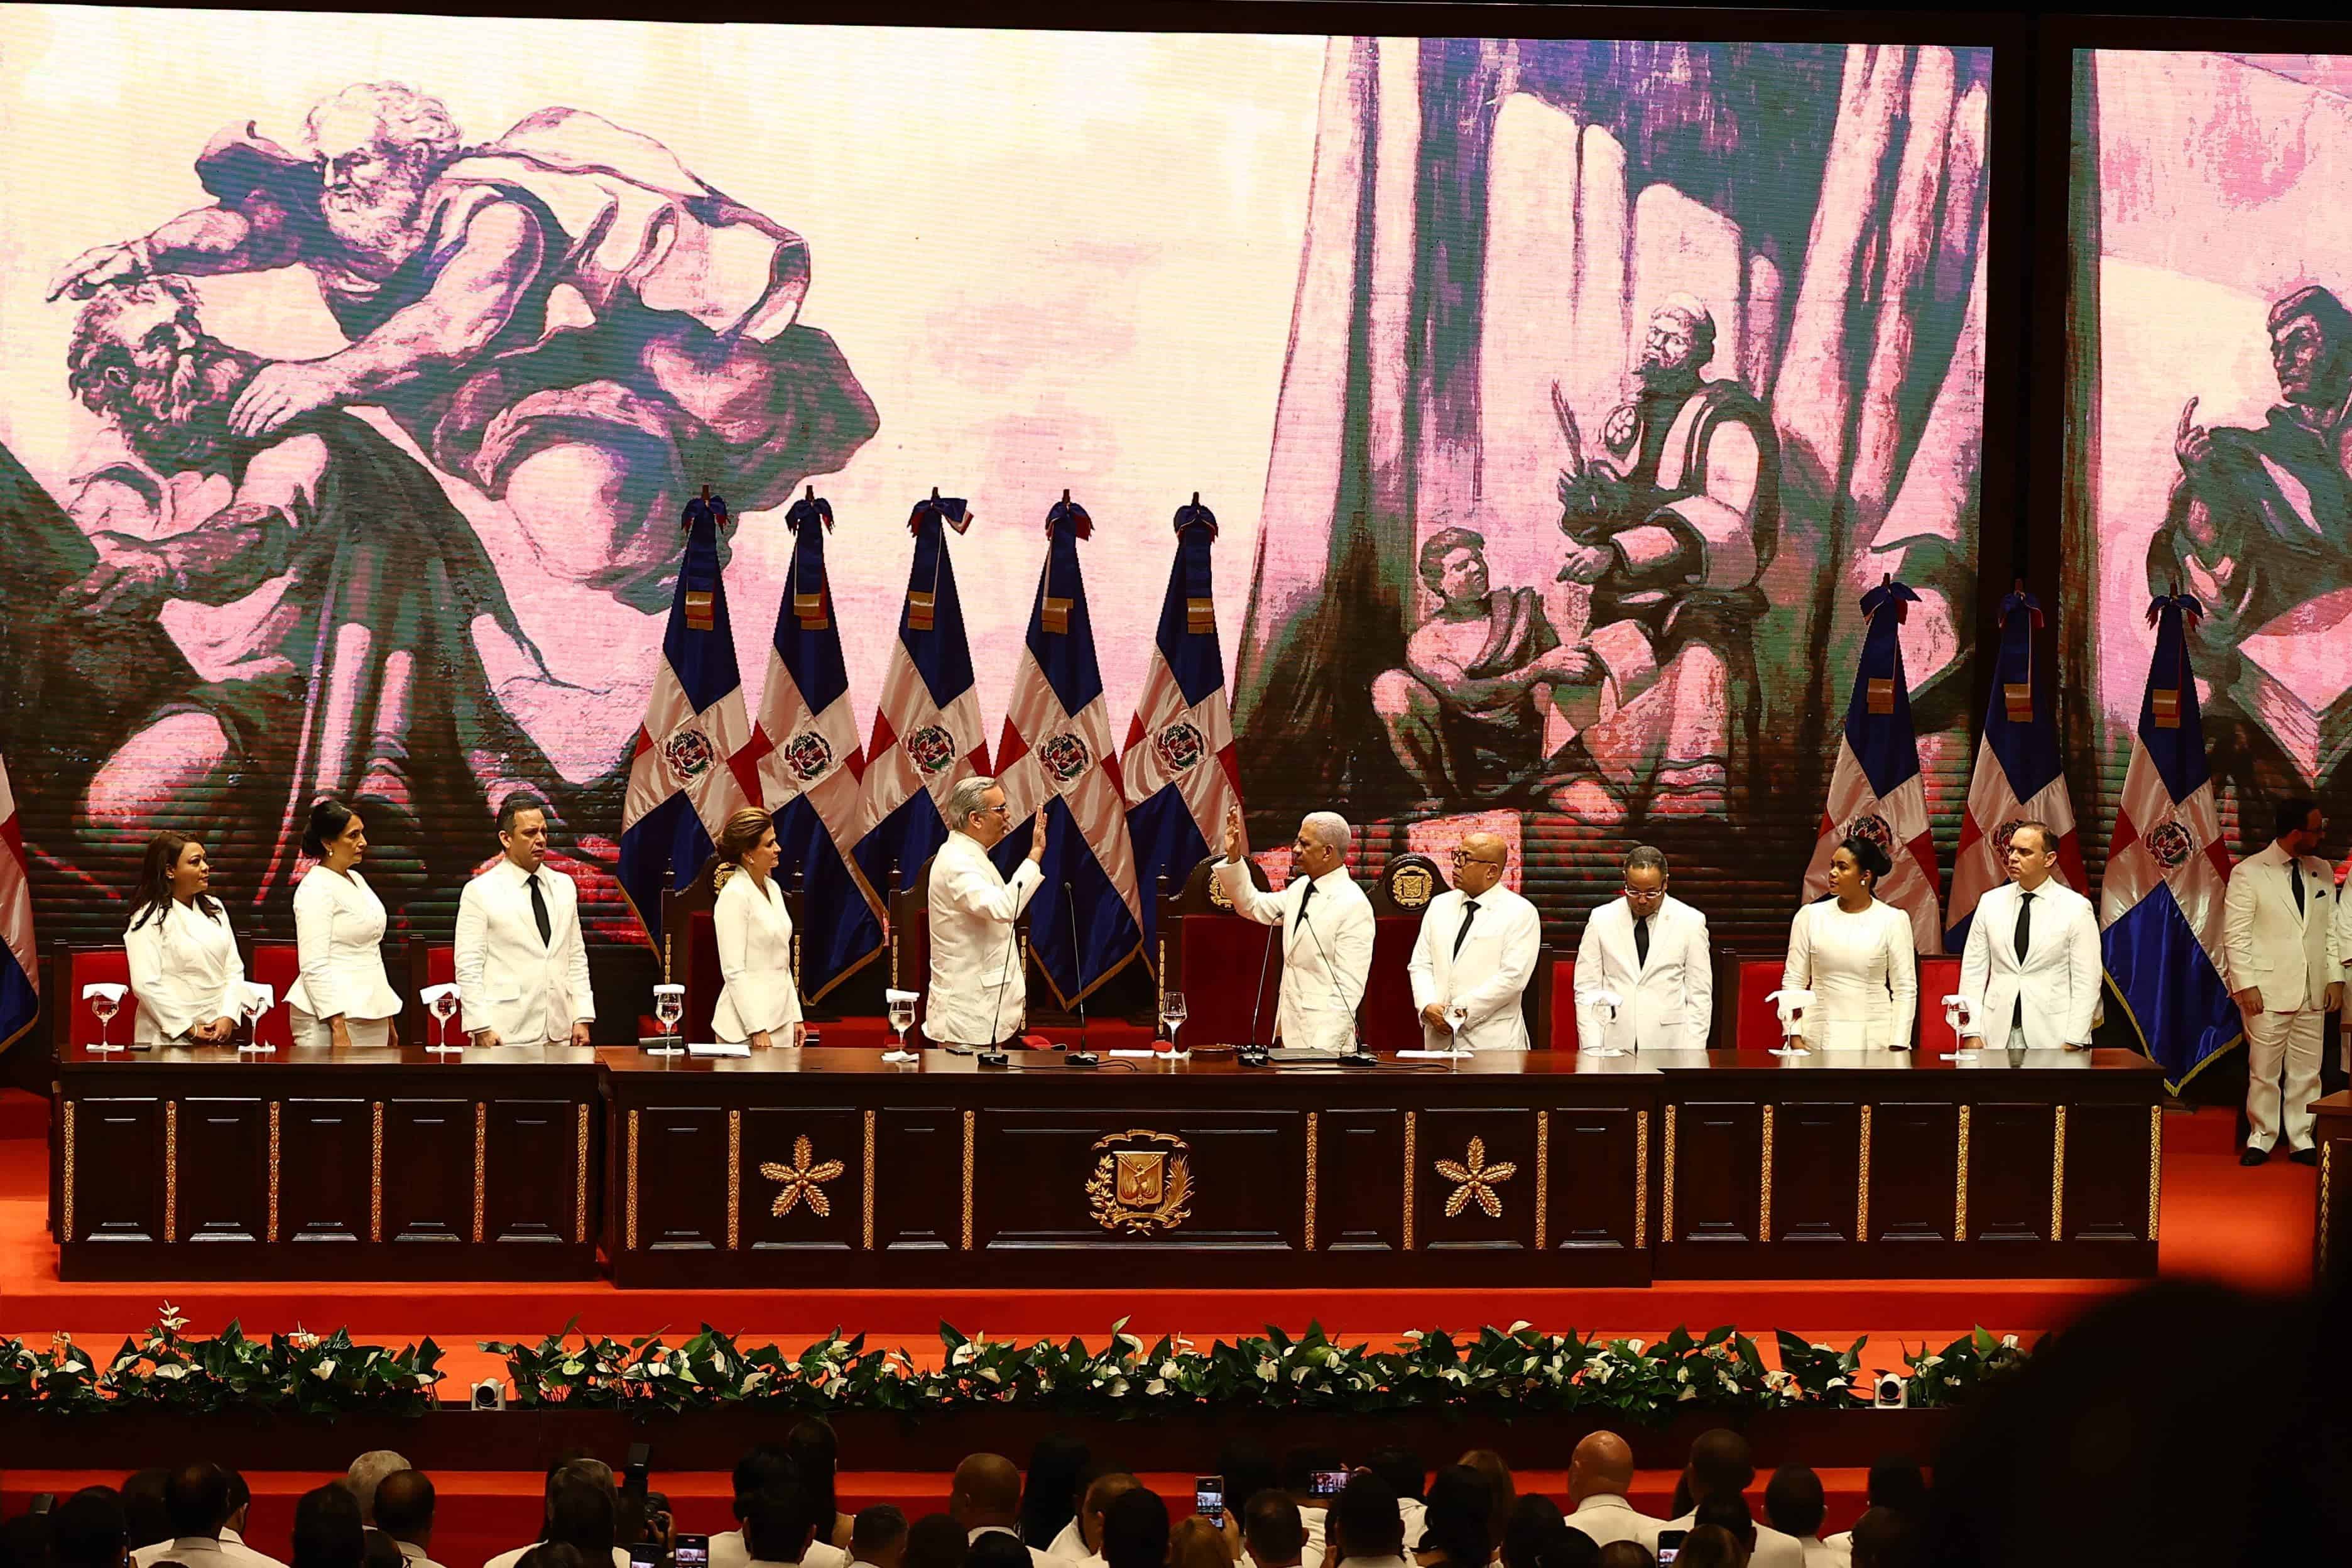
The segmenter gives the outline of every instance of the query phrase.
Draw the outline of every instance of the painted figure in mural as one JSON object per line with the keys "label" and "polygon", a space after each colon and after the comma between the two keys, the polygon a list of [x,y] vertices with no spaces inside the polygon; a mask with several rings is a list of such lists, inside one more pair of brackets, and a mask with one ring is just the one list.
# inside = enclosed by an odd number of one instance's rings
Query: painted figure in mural
{"label": "painted figure in mural", "polygon": [[1398,762],[1432,802],[1494,801],[1524,790],[1539,770],[1549,688],[1590,680],[1595,664],[1587,650],[1561,643],[1534,587],[1491,589],[1482,534],[1453,525],[1432,533],[1418,552],[1421,580],[1440,602],[1434,614],[1413,632],[1406,647],[1406,668],[1383,671],[1372,681],[1371,700]]}
{"label": "painted figure in mural", "polygon": [[1767,605],[1756,582],[1777,545],[1780,467],[1777,435],[1763,405],[1737,381],[1703,376],[1715,351],[1716,325],[1705,302],[1675,293],[1648,320],[1636,396],[1611,413],[1601,432],[1610,458],[1586,460],[1573,416],[1555,392],[1555,405],[1571,456],[1560,484],[1562,530],[1569,539],[1559,580],[1589,585],[1591,706],[1576,735],[1550,758],[1546,791],[1554,808],[1588,824],[1612,826],[1633,816],[1729,816],[1735,784],[1751,786],[1760,715],[1752,629]]}
{"label": "painted figure in mural", "polygon": [[[491,806],[513,787],[542,787],[551,770],[494,702],[473,639],[476,621],[494,626],[537,662],[481,544],[430,473],[364,421],[338,410],[306,413],[261,437],[236,435],[235,411],[266,363],[207,334],[187,286],[161,279],[100,289],[79,312],[68,350],[68,384],[117,443],[78,474],[65,504],[97,550],[97,564],[64,597],[91,620],[165,624],[198,679],[134,722],[97,770],[85,796],[85,829],[95,837],[195,825],[253,841],[269,856],[268,891],[293,871],[289,829],[321,794],[370,802],[389,872],[425,852],[421,823],[436,794]],[[285,813],[276,821],[229,825],[217,820],[233,779],[258,773],[285,781]]]}
{"label": "painted figure in mural", "polygon": [[2181,469],[2148,551],[2147,576],[2154,593],[2185,591],[2203,605],[2192,647],[2198,672],[2212,685],[2204,717],[2218,771],[2232,783],[2274,798],[2320,786],[2352,740],[2337,715],[2352,681],[2346,644],[2329,634],[2346,616],[2312,613],[2315,602],[2352,591],[2352,313],[2326,288],[2305,286],[2275,301],[2268,315],[2271,360],[2282,395],[2260,428],[2208,428],[2196,423],[2197,398],[2188,400],[2176,428],[2174,452]]}
{"label": "painted figure in mural", "polygon": [[218,135],[196,161],[197,177],[215,199],[140,237],[87,251],[60,272],[52,291],[86,299],[96,289],[160,275],[220,275],[300,266],[310,271],[351,346],[320,359],[260,364],[229,411],[229,434],[257,440],[319,411],[364,405],[383,407],[439,469],[507,502],[546,566],[650,614],[667,607],[676,567],[675,518],[693,479],[714,479],[742,511],[779,506],[804,476],[838,469],[878,428],[875,409],[829,336],[795,321],[810,277],[803,238],[704,184],[658,142],[577,110],[542,109],[489,143],[467,147],[442,102],[401,83],[350,87],[310,111],[305,158],[239,127]]}

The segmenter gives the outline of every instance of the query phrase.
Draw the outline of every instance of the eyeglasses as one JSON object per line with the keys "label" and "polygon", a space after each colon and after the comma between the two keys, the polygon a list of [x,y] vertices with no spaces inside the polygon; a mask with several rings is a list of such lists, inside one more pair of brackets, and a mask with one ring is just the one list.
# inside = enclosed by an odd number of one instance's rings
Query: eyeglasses
{"label": "eyeglasses", "polygon": [[978,809],[983,814],[1009,817],[1010,814],[1009,802],[993,805],[983,805]]}
{"label": "eyeglasses", "polygon": [[1663,884],[1655,889],[1640,889],[1629,884],[1622,887],[1621,891],[1626,898],[1642,900],[1646,900],[1663,897],[1666,889]]}
{"label": "eyeglasses", "polygon": [[1458,868],[1468,865],[1476,864],[1501,868],[1507,866],[1507,860],[1488,859],[1472,856],[1467,851],[1457,849],[1451,856],[1452,864]]}

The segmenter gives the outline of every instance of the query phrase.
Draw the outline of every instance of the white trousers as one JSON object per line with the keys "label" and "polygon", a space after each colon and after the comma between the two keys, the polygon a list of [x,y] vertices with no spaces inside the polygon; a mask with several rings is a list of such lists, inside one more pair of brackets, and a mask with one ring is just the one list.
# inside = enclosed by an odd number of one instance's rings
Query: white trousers
{"label": "white trousers", "polygon": [[[297,1049],[329,1048],[333,1044],[331,1031],[325,1022],[304,1011],[289,1005],[289,1011],[292,1047]],[[391,1019],[346,1018],[346,1026],[353,1047],[380,1047],[390,1044]]]}
{"label": "white trousers", "polygon": [[2265,1012],[2243,1018],[2248,1047],[2249,1085],[2246,1107],[2250,1126],[2248,1147],[2268,1151],[2277,1143],[2281,1131],[2283,1083],[2284,1135],[2290,1150],[2313,1147],[2315,1120],[2310,1108],[2317,1093],[2325,1013],[2315,1007],[2288,1013]]}

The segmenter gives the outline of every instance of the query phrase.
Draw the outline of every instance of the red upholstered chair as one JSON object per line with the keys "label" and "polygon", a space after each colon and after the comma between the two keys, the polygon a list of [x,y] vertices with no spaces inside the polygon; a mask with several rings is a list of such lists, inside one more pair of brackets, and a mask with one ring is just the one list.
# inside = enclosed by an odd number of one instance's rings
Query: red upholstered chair
{"label": "red upholstered chair", "polygon": [[[85,985],[104,983],[130,984],[127,952],[121,946],[78,946],[60,942],[52,944],[52,973],[56,976],[51,1003],[53,1060],[60,1060],[74,1046],[96,1043],[100,1037],[100,1024],[81,994]],[[129,1044],[135,1021],[135,998],[127,994],[105,1031],[106,1038],[117,1047]]]}
{"label": "red upholstered chair", "polygon": [[1923,955],[1917,962],[1917,1024],[1914,1045],[1916,1050],[1940,1053],[1952,1048],[1951,1030],[1944,1021],[1942,998],[1958,990],[1960,958],[1957,955]]}
{"label": "red upholstered chair", "polygon": [[291,1026],[286,994],[299,976],[299,950],[293,943],[256,943],[251,950],[246,968],[250,981],[271,987],[273,1005],[254,1023],[255,1044],[272,1047],[280,1055],[291,1048]]}
{"label": "red upholstered chair", "polygon": [[[1181,1037],[1191,1046],[1228,1046],[1272,1041],[1283,966],[1279,931],[1239,916],[1213,874],[1220,856],[1200,860],[1172,894],[1163,881],[1158,893],[1157,963],[1160,994],[1176,990],[1186,997],[1188,1015]],[[1254,887],[1268,891],[1271,884],[1263,868],[1251,861],[1249,868]]]}
{"label": "red upholstered chair", "polygon": [[1776,1005],[1768,998],[1780,988],[1786,959],[1745,957],[1737,960],[1735,993],[1727,1011],[1719,998],[1717,1014],[1729,1016],[1733,1032],[1724,1047],[1744,1050],[1767,1050],[1780,1044],[1782,1033]]}
{"label": "red upholstered chair", "polygon": [[[1572,956],[1564,957],[1547,948],[1538,965],[1538,984],[1547,990],[1529,1022],[1531,1046],[1539,1049],[1576,1050],[1579,1045],[1574,994],[1575,961]],[[1544,1023],[1541,1034],[1536,1029],[1538,1018]]]}

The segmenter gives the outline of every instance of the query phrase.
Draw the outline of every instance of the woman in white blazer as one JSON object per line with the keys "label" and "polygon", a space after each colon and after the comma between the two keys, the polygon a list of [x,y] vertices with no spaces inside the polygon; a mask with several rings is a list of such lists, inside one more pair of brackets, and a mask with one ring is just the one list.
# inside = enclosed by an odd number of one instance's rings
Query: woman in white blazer
{"label": "woman in white blazer", "polygon": [[286,995],[295,1047],[385,1046],[398,1043],[394,1023],[401,1005],[383,965],[381,946],[386,925],[385,910],[357,871],[367,847],[363,825],[356,811],[330,798],[315,804],[302,842],[304,852],[319,861],[302,879],[293,898],[299,975]]}
{"label": "woman in white blazer", "polygon": [[1912,923],[1905,911],[1874,899],[1874,887],[1893,868],[1885,850],[1868,839],[1848,838],[1832,856],[1830,897],[1803,906],[1793,920],[1782,987],[1813,992],[1814,1003],[1802,1010],[1793,1045],[1828,1050],[1910,1050],[1916,1009],[1916,977]]}
{"label": "woman in white blazer", "polygon": [[208,896],[209,868],[205,846],[181,834],[166,830],[152,839],[143,862],[125,943],[136,1007],[134,1044],[147,1046],[170,1040],[217,1045],[228,1040],[243,1005],[244,965],[222,904]]}
{"label": "woman in white blazer", "polygon": [[793,967],[793,931],[782,889],[772,873],[782,856],[770,815],[757,808],[744,808],[728,819],[718,846],[722,859],[733,866],[713,904],[713,923],[723,987],[711,1023],[716,1038],[726,1043],[748,1042],[756,1048],[796,1044],[802,1014]]}

